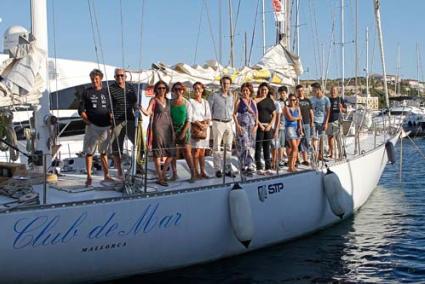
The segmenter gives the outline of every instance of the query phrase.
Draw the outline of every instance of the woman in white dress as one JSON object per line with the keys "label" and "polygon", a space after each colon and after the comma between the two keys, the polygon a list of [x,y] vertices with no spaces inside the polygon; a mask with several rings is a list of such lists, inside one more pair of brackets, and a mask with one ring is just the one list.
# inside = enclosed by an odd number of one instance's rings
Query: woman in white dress
{"label": "woman in white dress", "polygon": [[195,178],[209,178],[206,173],[205,166],[205,149],[210,148],[209,142],[210,140],[210,132],[209,125],[211,118],[211,114],[210,107],[208,101],[202,98],[205,88],[203,84],[199,82],[195,82],[193,86],[194,94],[194,98],[190,100],[192,112],[192,125],[195,124],[200,127],[204,129],[206,128],[207,134],[205,139],[195,139],[192,135],[191,140],[193,161]]}

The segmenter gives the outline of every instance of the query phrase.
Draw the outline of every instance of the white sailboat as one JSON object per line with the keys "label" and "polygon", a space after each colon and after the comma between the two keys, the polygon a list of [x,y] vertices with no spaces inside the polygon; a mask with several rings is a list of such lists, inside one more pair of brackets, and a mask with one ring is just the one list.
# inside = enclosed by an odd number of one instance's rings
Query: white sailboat
{"label": "white sailboat", "polygon": [[[0,195],[0,226],[1,230],[0,255],[1,283],[58,283],[112,279],[129,275],[153,272],[182,267],[240,254],[296,238],[316,231],[341,221],[354,213],[365,203],[376,186],[389,159],[394,160],[393,146],[399,138],[388,133],[372,133],[360,130],[356,135],[361,137],[361,146],[355,144],[353,138],[346,138],[346,158],[293,173],[281,172],[273,176],[241,179],[211,179],[193,184],[182,180],[163,190],[154,187],[149,181],[136,179],[134,184],[126,184],[131,190],[124,192],[116,191],[110,186],[94,181],[95,189],[88,190],[82,187],[83,176],[78,173],[70,174],[50,186],[46,182],[38,183],[36,174],[25,177],[16,168],[17,176],[10,178],[1,190],[12,194]],[[34,9],[45,10],[46,0],[33,1]],[[179,172],[185,173],[184,166],[179,164]],[[237,167],[237,159],[232,159],[233,164]]]}

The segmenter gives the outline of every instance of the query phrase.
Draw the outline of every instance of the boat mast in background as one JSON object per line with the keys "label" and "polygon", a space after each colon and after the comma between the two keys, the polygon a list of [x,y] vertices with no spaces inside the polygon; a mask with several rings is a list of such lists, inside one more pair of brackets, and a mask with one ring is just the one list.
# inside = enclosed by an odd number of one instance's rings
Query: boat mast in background
{"label": "boat mast in background", "polygon": [[400,55],[400,43],[398,43],[397,54],[397,75],[396,79],[395,92],[397,96],[401,95],[401,89],[400,68],[400,60],[401,62]]}
{"label": "boat mast in background", "polygon": [[41,96],[39,104],[35,112],[35,117],[36,141],[35,149],[46,155],[46,161],[47,165],[50,165],[51,158],[50,153],[50,146],[48,145],[49,131],[46,121],[50,116],[50,107],[49,90],[47,89],[48,71],[48,36],[47,32],[48,28],[47,23],[47,7],[46,0],[31,0],[31,31],[36,40],[36,45],[45,52],[45,60],[44,64],[41,64],[41,69],[39,73],[43,76],[42,96]]}
{"label": "boat mast in background", "polygon": [[420,57],[419,52],[419,45],[417,41],[416,45],[416,49],[417,65],[417,96],[421,95],[420,94],[419,87],[419,79],[420,81],[419,74],[419,61]]}
{"label": "boat mast in background", "polygon": [[[300,0],[296,0],[296,39],[297,37],[296,46],[296,52],[297,56],[300,56],[300,29],[299,14]],[[297,76],[297,84],[301,83],[300,82],[300,79],[298,74]]]}
{"label": "boat mast in background", "polygon": [[232,7],[232,1],[230,0],[228,0],[229,12],[229,19],[230,37],[230,66],[233,67],[234,67],[234,38],[233,31],[233,17],[232,12],[233,14]]}
{"label": "boat mast in background", "polygon": [[263,44],[263,55],[265,54],[266,50],[266,36],[265,32],[266,34],[265,27],[265,5],[264,0],[262,0],[262,28]]}
{"label": "boat mast in background", "polygon": [[385,58],[383,40],[383,36],[381,23],[380,8],[380,0],[374,0],[374,8],[376,21],[376,25],[379,38],[379,42],[381,55],[381,60],[383,72],[384,86],[385,98],[386,102],[386,106],[389,110],[390,105],[389,102],[388,90],[387,77],[386,71]]}
{"label": "boat mast in background", "polygon": [[[369,88],[369,30],[367,26],[366,28],[366,65],[365,69],[366,73],[366,97],[368,98],[370,97]],[[369,101],[367,100],[366,100],[367,102]]]}
{"label": "boat mast in background", "polygon": [[344,83],[345,77],[345,53],[344,48],[345,42],[344,44],[345,38],[344,29],[344,0],[341,0],[341,65],[342,63],[341,72],[341,95],[344,100],[345,94],[345,81]]}
{"label": "boat mast in background", "polygon": [[356,93],[359,91],[358,82],[358,67],[359,63],[358,48],[358,0],[356,0],[355,3],[355,91]]}

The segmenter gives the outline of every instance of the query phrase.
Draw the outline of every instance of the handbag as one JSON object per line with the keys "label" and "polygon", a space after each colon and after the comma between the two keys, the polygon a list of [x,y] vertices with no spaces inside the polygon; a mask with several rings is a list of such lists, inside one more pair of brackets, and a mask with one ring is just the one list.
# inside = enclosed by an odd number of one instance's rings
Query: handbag
{"label": "handbag", "polygon": [[[207,137],[207,129],[208,128],[204,127],[197,125],[199,124],[193,123],[191,125],[191,137],[196,140],[206,139]],[[204,123],[205,122],[202,122],[202,126]]]}
{"label": "handbag", "polygon": [[[207,127],[203,127],[205,123],[204,121],[201,121],[201,125],[203,126],[200,126],[196,123],[191,122],[191,137],[196,140],[206,139],[207,137]],[[205,116],[206,114],[206,103],[205,106]]]}

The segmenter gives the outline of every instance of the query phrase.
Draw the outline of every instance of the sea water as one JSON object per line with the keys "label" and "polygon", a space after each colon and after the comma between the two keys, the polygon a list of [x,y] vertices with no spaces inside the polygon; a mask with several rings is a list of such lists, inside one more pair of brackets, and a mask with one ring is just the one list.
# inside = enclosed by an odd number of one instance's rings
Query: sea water
{"label": "sea water", "polygon": [[377,188],[368,201],[354,216],[339,224],[305,238],[246,254],[211,263],[178,270],[143,276],[136,276],[107,283],[348,283],[425,283],[425,160],[417,148],[425,154],[425,139],[415,139],[414,144],[407,137],[403,141],[402,179],[400,183],[400,143],[397,147],[397,164],[387,166]]}

